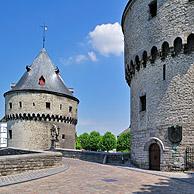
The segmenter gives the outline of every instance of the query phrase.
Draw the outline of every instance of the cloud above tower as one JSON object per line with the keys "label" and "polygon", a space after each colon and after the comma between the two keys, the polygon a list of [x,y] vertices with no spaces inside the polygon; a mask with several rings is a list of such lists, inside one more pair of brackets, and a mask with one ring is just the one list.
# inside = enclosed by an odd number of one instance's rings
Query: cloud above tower
{"label": "cloud above tower", "polygon": [[102,55],[105,56],[113,55],[120,56],[124,51],[124,39],[121,26],[117,21],[116,23],[112,24],[111,23],[105,24],[97,25],[93,31],[89,32],[89,41],[94,49]]}

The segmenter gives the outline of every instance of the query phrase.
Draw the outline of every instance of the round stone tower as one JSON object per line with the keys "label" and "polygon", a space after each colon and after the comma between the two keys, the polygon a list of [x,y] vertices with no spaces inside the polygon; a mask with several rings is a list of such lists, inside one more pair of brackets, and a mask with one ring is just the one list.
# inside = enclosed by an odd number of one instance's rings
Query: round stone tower
{"label": "round stone tower", "polygon": [[169,170],[185,168],[189,159],[187,154],[188,148],[194,146],[194,21],[194,0],[179,0],[175,1],[169,0],[129,0],[122,17],[122,26],[124,35],[125,49],[125,76],[131,92],[131,120],[132,142],[132,148],[131,155],[133,162],[143,168],[158,170]]}
{"label": "round stone tower", "polygon": [[5,114],[7,122],[8,138],[8,146],[13,147],[29,149],[37,149],[44,150],[50,148],[51,144],[51,129],[54,125],[59,128],[58,147],[65,148],[74,148],[77,119],[77,107],[79,100],[73,96],[73,94],[65,85],[59,73],[59,69],[53,65],[45,49],[42,49],[38,56],[35,59],[31,66],[26,66],[26,71],[17,84],[12,86],[12,89],[4,94],[5,98]]}

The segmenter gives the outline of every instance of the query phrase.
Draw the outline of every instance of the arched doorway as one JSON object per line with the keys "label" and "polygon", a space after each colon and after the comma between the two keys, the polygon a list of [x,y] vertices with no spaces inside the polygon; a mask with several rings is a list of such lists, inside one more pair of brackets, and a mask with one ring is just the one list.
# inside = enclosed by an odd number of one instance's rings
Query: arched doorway
{"label": "arched doorway", "polygon": [[156,143],[154,143],[150,145],[149,150],[149,169],[152,170],[160,170],[160,148],[158,144]]}

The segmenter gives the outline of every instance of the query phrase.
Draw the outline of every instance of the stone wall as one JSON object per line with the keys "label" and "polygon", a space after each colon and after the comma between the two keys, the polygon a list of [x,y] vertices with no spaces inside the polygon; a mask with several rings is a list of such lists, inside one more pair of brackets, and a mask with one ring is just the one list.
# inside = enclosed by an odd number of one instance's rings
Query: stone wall
{"label": "stone wall", "polygon": [[111,153],[103,152],[85,151],[76,150],[66,149],[56,149],[57,152],[61,152],[64,158],[65,157],[70,158],[74,158],[91,162],[94,162],[104,164],[124,164],[124,163],[129,161],[130,155],[129,153]]}
{"label": "stone wall", "polygon": [[123,23],[123,27],[125,38],[125,54],[126,64],[137,55],[141,57],[144,50],[148,51],[150,53],[152,47],[157,45],[157,48],[161,48],[162,43],[165,41],[169,42],[170,46],[173,46],[173,42],[177,36],[183,38],[183,43],[186,43],[188,35],[193,32],[194,26],[193,20],[194,14],[194,3],[188,0],[173,0],[175,1],[167,0],[157,0],[158,4],[158,9],[156,17],[150,18],[149,8],[149,4],[152,0],[133,0],[126,12]]}
{"label": "stone wall", "polygon": [[[187,37],[193,32],[194,26],[193,20],[194,18],[194,3],[187,0],[178,0],[174,1],[166,0],[158,0],[158,12],[156,17],[150,19],[148,4],[152,1],[148,0],[143,1],[137,0],[131,3],[128,10],[125,14],[123,24],[123,28],[125,39],[125,60],[126,76],[131,88],[131,120],[132,142],[132,158],[136,164],[143,168],[149,168],[149,145],[154,142],[160,146],[161,156],[161,170],[183,169],[185,164],[185,154],[186,146],[194,146],[194,100],[193,96],[194,92],[194,52],[186,52],[187,42]],[[179,125],[183,127],[183,137],[180,144],[173,145],[168,138],[168,127]],[[129,80],[130,64],[132,60],[135,66],[137,65],[135,61],[135,56],[139,56],[140,62],[140,70],[136,70]],[[178,55],[174,55],[174,40],[178,37],[182,38],[182,49]],[[166,58],[162,58],[161,46],[165,40],[169,44],[170,48]],[[153,46],[158,47],[158,52],[155,62],[151,61],[151,55],[150,51]],[[140,97],[146,94],[146,111],[141,111]],[[148,55],[146,67],[143,67],[142,55],[143,51],[147,51]],[[163,78],[163,65],[166,65],[166,70],[165,81]]]}
{"label": "stone wall", "polygon": [[62,165],[62,154],[60,153],[46,152],[42,152],[40,153],[27,154],[17,155],[1,156],[0,159],[0,176],[6,176],[12,174],[20,173],[25,171],[42,169],[46,168],[50,168],[55,166],[59,166]]}
{"label": "stone wall", "polygon": [[[58,146],[64,148],[74,148],[75,140],[75,134],[76,130],[75,127],[77,123],[77,101],[67,98],[63,96],[58,96],[54,94],[50,94],[41,92],[29,92],[22,91],[18,92],[10,93],[5,96],[6,112],[7,125],[7,129],[12,131],[12,140],[8,135],[8,146],[29,149],[39,149],[44,150],[50,148],[51,138],[50,134],[50,130],[54,124],[60,128],[59,141]],[[50,109],[46,108],[46,102],[50,102]],[[9,103],[12,103],[12,108],[9,107]],[[73,107],[71,111],[69,111],[69,107]],[[21,102],[22,103],[22,107],[18,104]]]}

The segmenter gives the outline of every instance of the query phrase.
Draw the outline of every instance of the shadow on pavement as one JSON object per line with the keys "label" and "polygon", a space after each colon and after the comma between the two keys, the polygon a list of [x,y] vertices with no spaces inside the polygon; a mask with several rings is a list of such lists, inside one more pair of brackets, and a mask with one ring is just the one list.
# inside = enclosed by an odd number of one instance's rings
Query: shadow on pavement
{"label": "shadow on pavement", "polygon": [[142,185],[142,186],[138,192],[132,192],[135,194],[194,194],[194,174],[192,173],[190,173],[188,178],[166,178],[168,179],[161,178],[159,183],[157,183],[153,185]]}

